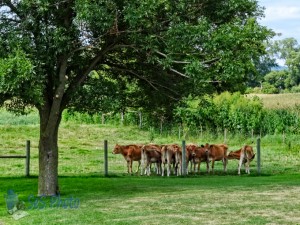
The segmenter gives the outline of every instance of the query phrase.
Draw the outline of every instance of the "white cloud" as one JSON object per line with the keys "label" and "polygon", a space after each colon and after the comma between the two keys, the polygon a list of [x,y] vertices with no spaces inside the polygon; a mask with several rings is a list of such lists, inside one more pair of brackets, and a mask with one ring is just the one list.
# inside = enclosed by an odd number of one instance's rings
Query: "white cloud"
{"label": "white cloud", "polygon": [[265,7],[265,17],[259,20],[259,23],[273,30],[277,33],[281,33],[283,35],[278,37],[277,35],[274,39],[281,39],[289,37],[293,37],[297,39],[298,43],[300,43],[300,1],[298,0],[258,0],[259,5]]}
{"label": "white cloud", "polygon": [[289,20],[300,19],[300,7],[296,6],[270,6],[266,8],[265,12],[265,16],[267,16],[263,19],[266,21],[272,21],[285,20]]}

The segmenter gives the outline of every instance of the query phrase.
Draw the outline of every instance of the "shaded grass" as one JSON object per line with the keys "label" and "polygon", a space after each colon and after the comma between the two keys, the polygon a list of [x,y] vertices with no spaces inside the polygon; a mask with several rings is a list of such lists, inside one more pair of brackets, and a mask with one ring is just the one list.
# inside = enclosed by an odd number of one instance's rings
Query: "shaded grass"
{"label": "shaded grass", "polygon": [[[44,209],[36,209],[26,210],[30,215],[16,222],[6,213],[4,202],[0,202],[0,223],[5,224],[133,224],[243,224],[247,223],[254,224],[296,224],[300,222],[300,216],[298,212],[300,200],[294,196],[300,191],[299,174],[295,175],[258,176],[206,176],[185,178],[139,177],[122,176],[106,178],[102,177],[60,177],[60,185],[63,191],[61,198],[65,199],[71,196],[80,199],[79,209],[50,208],[49,199]],[[26,206],[30,206],[31,202],[27,198],[32,194],[36,193],[37,178],[0,178],[2,185],[0,196],[4,194],[5,190],[13,188],[19,195],[19,199],[25,202]]]}

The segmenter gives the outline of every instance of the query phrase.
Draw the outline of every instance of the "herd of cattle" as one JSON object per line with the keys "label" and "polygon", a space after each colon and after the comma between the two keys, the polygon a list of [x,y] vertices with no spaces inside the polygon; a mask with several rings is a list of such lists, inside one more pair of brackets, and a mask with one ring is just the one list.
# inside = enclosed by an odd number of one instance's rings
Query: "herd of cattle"
{"label": "herd of cattle", "polygon": [[[157,174],[164,176],[165,174],[170,177],[171,171],[178,176],[182,174],[182,147],[176,144],[164,145],[149,144],[145,145],[134,144],[130,145],[122,145],[116,144],[113,151],[113,154],[122,154],[127,163],[128,173],[132,174],[132,164],[134,160],[138,162],[137,174],[141,166],[141,175],[151,175],[151,165],[153,162],[156,166],[155,169]],[[228,146],[225,144],[207,144],[199,146],[194,144],[186,144],[186,174],[190,173],[188,169],[190,163],[190,172],[200,173],[200,166],[201,162],[206,162],[207,169],[207,173],[214,172],[214,165],[215,161],[222,161],[224,170],[225,173],[227,170],[227,164],[229,159],[235,159],[239,160],[238,169],[238,174],[240,175],[241,166],[244,164],[246,173],[250,174],[250,169],[249,164],[254,159],[255,155],[252,147],[248,145],[243,146],[242,148],[236,151],[232,151],[227,155]],[[209,167],[211,162],[211,168]]]}

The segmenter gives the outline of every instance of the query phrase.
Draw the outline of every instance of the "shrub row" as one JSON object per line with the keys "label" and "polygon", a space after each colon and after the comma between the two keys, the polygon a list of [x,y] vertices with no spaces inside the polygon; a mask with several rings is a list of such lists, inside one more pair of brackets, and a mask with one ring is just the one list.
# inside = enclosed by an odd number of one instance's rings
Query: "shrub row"
{"label": "shrub row", "polygon": [[233,94],[226,92],[219,95],[209,96],[205,96],[197,98],[189,98],[182,100],[173,111],[173,115],[160,115],[154,112],[132,111],[125,113],[122,120],[119,113],[91,115],[77,113],[73,114],[64,113],[64,121],[73,120],[88,123],[108,123],[116,125],[141,125],[143,129],[154,130],[160,132],[178,132],[179,128],[183,132],[187,130],[190,132],[195,131],[194,134],[199,131],[222,132],[226,129],[231,133],[262,135],[269,134],[280,134],[284,133],[291,134],[300,134],[300,107],[297,106],[292,109],[265,109],[262,102],[258,97],[248,98],[238,92]]}

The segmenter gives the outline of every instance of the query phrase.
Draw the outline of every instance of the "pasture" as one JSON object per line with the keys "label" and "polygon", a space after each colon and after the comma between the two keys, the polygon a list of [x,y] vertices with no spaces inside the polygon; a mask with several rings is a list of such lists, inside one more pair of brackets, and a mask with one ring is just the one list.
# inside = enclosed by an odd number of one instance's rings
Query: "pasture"
{"label": "pasture", "polygon": [[[242,169],[242,176],[237,176],[237,167],[238,161],[229,161],[227,174],[222,173],[222,162],[216,162],[216,175],[206,175],[204,163],[199,174],[191,174],[186,177],[161,177],[153,174],[149,177],[135,174],[131,176],[126,173],[126,163],[121,155],[113,155],[111,152],[115,144],[148,143],[153,136],[150,132],[140,130],[135,127],[116,127],[109,125],[89,125],[70,123],[63,123],[60,129],[59,138],[59,179],[62,201],[72,198],[81,200],[78,208],[69,208],[62,205],[53,205],[51,197],[39,199],[36,195],[37,191],[38,159],[38,125],[4,125],[0,126],[1,137],[0,154],[23,154],[25,150],[25,140],[31,140],[31,163],[30,167],[32,177],[24,179],[24,159],[0,159],[0,185],[0,225],[16,224],[189,224],[300,224],[300,216],[298,210],[300,206],[300,200],[296,197],[300,192],[300,142],[297,136],[266,136],[261,138],[262,164],[262,173],[259,177],[256,170],[256,158],[251,163],[251,175],[246,175]],[[13,189],[25,204],[29,215],[19,220],[14,220],[6,211],[4,195],[9,189]],[[227,135],[229,151],[238,149],[245,143],[249,144],[253,141],[251,137],[239,136],[233,136]],[[206,134],[201,141],[198,137],[191,137],[185,142],[201,144],[206,142],[215,143],[223,143],[223,135],[213,135]],[[108,140],[109,154],[109,177],[103,177],[103,140]],[[161,136],[156,134],[153,142],[160,144],[167,143],[181,143],[177,136]]]}
{"label": "pasture", "polygon": [[247,94],[247,97],[251,98],[254,96],[258,96],[263,102],[265,108],[274,109],[286,109],[295,107],[300,105],[300,93],[286,93],[284,94]]}

